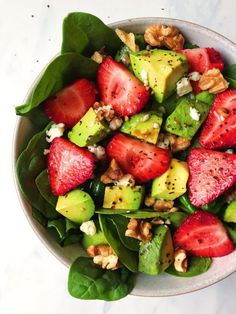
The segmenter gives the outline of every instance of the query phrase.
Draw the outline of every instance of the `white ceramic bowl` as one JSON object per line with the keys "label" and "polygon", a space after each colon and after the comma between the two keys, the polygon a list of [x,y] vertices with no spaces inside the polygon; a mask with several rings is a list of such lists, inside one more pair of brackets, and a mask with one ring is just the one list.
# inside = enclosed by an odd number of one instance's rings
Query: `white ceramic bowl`
{"label": "white ceramic bowl", "polygon": [[[150,276],[142,274],[138,275],[135,287],[131,294],[141,296],[168,296],[181,294],[194,291],[206,287],[223,279],[232,273],[236,270],[236,250],[231,254],[221,258],[215,258],[212,265],[209,270],[205,273],[196,277],[188,278],[179,278],[164,273],[158,276]],[[236,63],[236,45],[232,42],[219,34],[204,27],[188,22],[175,19],[161,18],[143,18],[131,19],[117,22],[110,25],[113,28],[118,27],[127,31],[142,33],[148,25],[156,23],[174,25],[179,29],[190,42],[198,44],[201,47],[214,47],[222,54],[227,63]],[[56,258],[68,267],[77,256],[84,254],[79,245],[74,245],[62,248],[52,239],[48,233],[38,222],[34,220],[31,214],[31,207],[24,198],[16,184],[16,186],[22,207],[27,218],[34,231],[49,250]],[[16,127],[14,141],[14,163],[27,137],[28,140],[32,127],[30,121],[26,118],[19,118]],[[29,94],[33,87],[32,85],[28,93]]]}

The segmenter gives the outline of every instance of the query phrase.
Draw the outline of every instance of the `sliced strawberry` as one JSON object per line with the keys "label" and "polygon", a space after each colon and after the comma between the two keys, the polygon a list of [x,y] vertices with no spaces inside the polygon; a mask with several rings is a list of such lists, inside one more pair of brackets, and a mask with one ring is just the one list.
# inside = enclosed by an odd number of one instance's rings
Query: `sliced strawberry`
{"label": "sliced strawberry", "polygon": [[213,149],[220,149],[232,147],[236,147],[236,90],[229,90],[217,95],[214,102],[207,119],[203,127],[199,140],[201,145],[206,148]]}
{"label": "sliced strawberry", "polygon": [[53,194],[58,196],[63,195],[68,192],[72,189],[83,183],[91,177],[93,173],[94,165],[94,159],[91,153],[86,150],[75,145],[69,141],[58,137],[53,140],[50,146],[50,151],[48,157],[48,165],[49,179],[51,187]]}
{"label": "sliced strawberry", "polygon": [[199,210],[190,215],[181,225],[176,231],[173,238],[174,242],[175,248],[181,248],[185,250],[190,254],[194,256],[207,257],[218,257],[226,255],[230,253],[234,250],[234,246],[220,220],[212,214],[205,211]]}
{"label": "sliced strawberry", "polygon": [[65,88],[59,92],[53,97],[49,98],[45,103],[44,109],[49,119],[50,119],[57,123],[64,123],[67,127],[72,128],[83,116],[94,103],[96,98],[96,91],[94,85],[86,79],[80,79],[71,85]]}
{"label": "sliced strawberry", "polygon": [[107,147],[107,154],[110,159],[114,158],[118,162],[120,166],[125,172],[133,175],[138,182],[143,183],[153,179],[159,176],[167,170],[169,166],[170,162],[170,156],[168,151],[151,144],[145,143],[122,134],[116,134],[109,143]]}
{"label": "sliced strawberry", "polygon": [[149,98],[150,93],[142,83],[122,64],[113,60],[111,57],[107,57],[102,63],[99,68],[98,73],[98,84],[100,91],[101,96],[101,100],[106,104],[111,104],[114,110],[118,113],[123,116],[127,115],[128,116],[132,115],[140,111],[144,107],[147,102]]}
{"label": "sliced strawberry", "polygon": [[223,71],[224,67],[224,61],[220,53],[213,48],[206,48],[210,61],[210,68],[217,68],[221,71]]}
{"label": "sliced strawberry", "polygon": [[203,206],[209,203],[225,192],[227,190],[234,184],[236,183],[236,154],[232,154],[220,152],[209,150],[202,148],[193,148],[190,153],[187,160],[190,173],[188,184],[190,200],[193,205],[197,207]]}
{"label": "sliced strawberry", "polygon": [[197,71],[198,72],[203,73],[208,70],[214,68],[218,68],[222,70],[224,66],[224,62],[222,57],[221,57],[220,53],[213,48],[195,48],[193,49],[188,49],[180,50],[179,52],[185,55],[188,61],[189,67],[189,72]]}

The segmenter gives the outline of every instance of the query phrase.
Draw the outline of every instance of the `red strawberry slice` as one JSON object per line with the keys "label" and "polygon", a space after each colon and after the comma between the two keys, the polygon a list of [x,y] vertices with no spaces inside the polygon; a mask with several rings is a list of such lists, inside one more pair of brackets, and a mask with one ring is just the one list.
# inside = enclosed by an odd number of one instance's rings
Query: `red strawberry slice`
{"label": "red strawberry slice", "polygon": [[203,127],[199,140],[201,145],[206,148],[213,149],[220,149],[232,147],[236,147],[236,90],[227,90],[216,97],[207,119]]}
{"label": "red strawberry slice", "polygon": [[110,159],[114,158],[118,163],[123,170],[125,172],[133,175],[138,182],[143,183],[153,179],[159,176],[165,172],[168,168],[170,163],[170,156],[168,151],[151,144],[145,143],[122,134],[116,134],[109,143],[107,147],[107,154]]}
{"label": "red strawberry slice", "polygon": [[58,137],[53,140],[50,146],[50,151],[48,157],[48,165],[49,179],[51,187],[53,194],[58,196],[63,195],[68,192],[72,189],[83,183],[91,177],[93,173],[94,165],[94,159],[91,153],[84,149],[77,146],[73,144],[69,141]]}
{"label": "red strawberry slice", "polygon": [[100,90],[101,96],[101,100],[106,104],[112,105],[113,109],[122,116],[129,116],[134,114],[140,111],[144,107],[147,102],[149,98],[149,92],[145,86],[122,64],[115,61],[110,57],[107,57],[102,63],[99,68],[98,73],[98,85]]}
{"label": "red strawberry slice", "polygon": [[220,53],[213,48],[206,48],[210,61],[210,68],[208,69],[213,68],[217,68],[221,71],[223,71],[224,67],[224,61]]}
{"label": "red strawberry slice", "polygon": [[218,257],[226,255],[230,253],[234,250],[234,246],[227,233],[220,220],[212,214],[205,211],[200,210],[195,212],[186,219],[176,231],[173,238],[174,242],[175,248],[181,248],[185,250],[190,254],[194,256],[207,257]]}
{"label": "red strawberry slice", "polygon": [[188,49],[180,50],[179,52],[185,55],[188,61],[189,67],[189,72],[197,71],[198,72],[203,73],[208,70],[214,68],[218,68],[223,71],[224,63],[223,59],[220,54],[220,53],[213,48],[195,48],[193,49]]}
{"label": "red strawberry slice", "polygon": [[190,173],[188,184],[190,200],[193,205],[197,207],[203,206],[209,203],[225,192],[227,190],[234,184],[236,183],[236,154],[232,154],[220,152],[209,150],[202,148],[196,148],[191,150],[187,160]]}
{"label": "red strawberry slice", "polygon": [[67,127],[72,128],[83,116],[94,103],[96,99],[96,91],[94,85],[86,79],[80,79],[71,85],[58,92],[55,96],[48,99],[45,103],[44,110],[49,119],[50,119],[57,123],[64,123]]}

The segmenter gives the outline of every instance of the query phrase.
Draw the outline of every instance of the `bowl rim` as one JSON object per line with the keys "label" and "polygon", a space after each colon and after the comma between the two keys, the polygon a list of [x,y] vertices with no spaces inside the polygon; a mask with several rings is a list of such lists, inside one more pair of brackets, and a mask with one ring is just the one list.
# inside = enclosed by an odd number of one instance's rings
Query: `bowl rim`
{"label": "bowl rim", "polygon": [[[15,188],[20,205],[28,222],[36,235],[41,242],[47,249],[58,260],[68,268],[69,266],[67,262],[50,246],[39,231],[36,225],[34,225],[32,221],[33,217],[28,214],[25,204],[25,200],[24,196],[20,190],[17,180],[16,172],[17,148],[17,136],[23,122],[23,117],[17,116],[14,128],[13,136],[12,141],[12,158],[12,165],[13,179]],[[216,36],[221,39],[224,43],[229,44],[236,49],[236,44],[225,36],[209,28],[187,20],[172,18],[156,16],[157,17],[142,17],[125,19],[117,21],[107,24],[110,28],[122,27],[124,26],[128,28],[128,25],[145,23],[156,20],[171,24],[173,23],[173,25],[181,23],[194,27],[195,29],[210,33],[212,35]],[[130,295],[134,296],[143,297],[166,297],[173,296],[182,295],[197,291],[211,286],[218,282],[222,281],[228,277],[236,271],[236,264],[235,267],[231,268],[226,274],[219,276],[215,279],[214,279],[209,283],[205,283],[195,288],[194,287],[187,291],[179,292],[173,292],[166,294],[159,293],[159,294],[150,293],[149,295],[145,293],[144,294],[131,291]],[[41,70],[30,85],[22,103],[26,102],[26,101],[38,80],[43,73],[47,66],[59,53],[58,53],[50,59]]]}

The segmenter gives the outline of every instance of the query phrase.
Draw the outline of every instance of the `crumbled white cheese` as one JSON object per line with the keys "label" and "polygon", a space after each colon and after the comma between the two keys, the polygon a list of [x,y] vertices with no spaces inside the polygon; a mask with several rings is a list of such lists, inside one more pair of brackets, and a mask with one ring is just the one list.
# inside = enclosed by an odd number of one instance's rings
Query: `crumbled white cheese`
{"label": "crumbled white cheese", "polygon": [[80,230],[86,234],[86,235],[90,235],[92,236],[96,234],[96,228],[95,224],[93,220],[92,220],[82,223],[81,227],[80,225]]}
{"label": "crumbled white cheese", "polygon": [[46,131],[46,141],[50,143],[51,142],[57,137],[59,137],[63,136],[63,134],[65,130],[65,125],[62,123],[58,123],[60,124],[53,124],[50,129]]}
{"label": "crumbled white cheese", "polygon": [[95,143],[94,145],[88,146],[88,150],[93,154],[95,155],[95,156],[98,160],[102,160],[105,159],[106,155],[105,148],[101,146],[97,146]]}
{"label": "crumbled white cheese", "polygon": [[129,174],[125,174],[122,178],[114,182],[114,185],[121,186],[133,186],[135,185],[135,181],[133,176]]}
{"label": "crumbled white cheese", "polygon": [[190,107],[190,115],[193,120],[198,121],[200,120],[200,114],[198,110],[196,108]]}
{"label": "crumbled white cheese", "polygon": [[195,81],[199,81],[201,77],[201,74],[198,72],[195,71],[188,74],[189,81],[190,80]]}
{"label": "crumbled white cheese", "polygon": [[145,114],[140,120],[141,122],[145,122],[145,121],[149,120],[150,116],[149,114]]}
{"label": "crumbled white cheese", "polygon": [[182,79],[178,81],[176,86],[177,90],[177,94],[178,96],[182,96],[191,92],[192,91],[192,87],[190,83],[190,81],[187,77],[183,77]]}
{"label": "crumbled white cheese", "polygon": [[48,149],[44,149],[43,154],[45,155],[49,154],[50,150]]}
{"label": "crumbled white cheese", "polygon": [[123,122],[122,118],[121,118],[117,116],[115,116],[111,121],[109,124],[109,128],[114,131],[120,128],[123,123]]}
{"label": "crumbled white cheese", "polygon": [[147,71],[143,70],[140,72],[140,74],[141,78],[145,86],[149,85],[148,84],[148,75]]}

